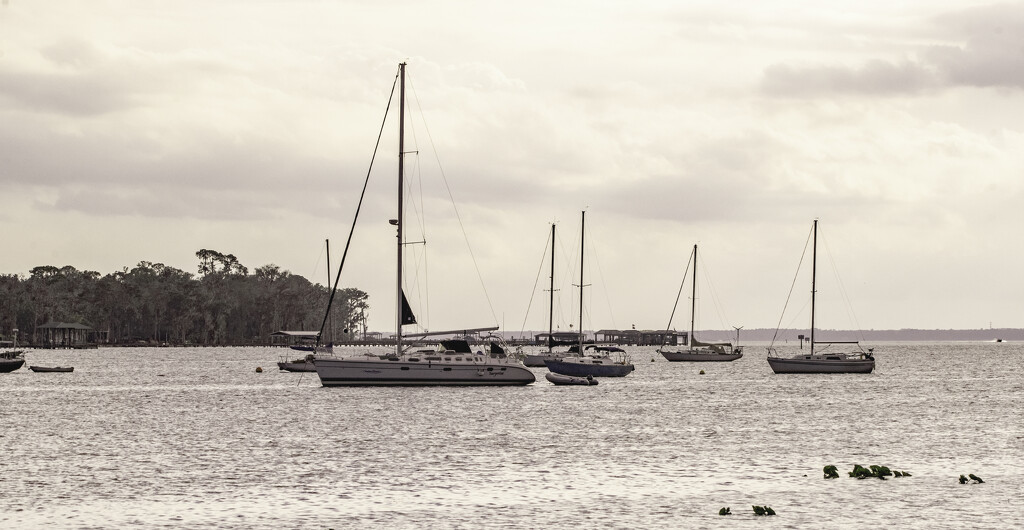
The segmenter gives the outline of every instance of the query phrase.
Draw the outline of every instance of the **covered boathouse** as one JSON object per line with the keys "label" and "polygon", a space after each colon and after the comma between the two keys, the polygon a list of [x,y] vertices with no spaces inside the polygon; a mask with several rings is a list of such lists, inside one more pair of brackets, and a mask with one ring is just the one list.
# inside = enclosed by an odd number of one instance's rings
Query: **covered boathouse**
{"label": "covered boathouse", "polygon": [[647,346],[676,345],[680,343],[686,344],[687,331],[680,332],[673,330],[638,330],[634,329],[624,330],[618,330],[604,329],[596,332],[596,341],[599,343],[612,343],[622,345],[628,345]]}
{"label": "covered boathouse", "polygon": [[36,327],[36,333],[41,336],[36,342],[40,348],[49,349],[86,349],[97,348],[100,337],[106,339],[106,331],[98,332],[91,327],[80,323],[71,323],[51,321]]}

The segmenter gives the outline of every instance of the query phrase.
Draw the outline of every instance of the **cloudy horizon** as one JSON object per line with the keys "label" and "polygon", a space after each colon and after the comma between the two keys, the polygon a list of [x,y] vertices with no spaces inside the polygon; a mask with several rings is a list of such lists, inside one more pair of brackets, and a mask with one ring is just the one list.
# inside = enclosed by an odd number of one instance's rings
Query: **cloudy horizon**
{"label": "cloudy horizon", "polygon": [[[326,277],[322,242],[331,239],[332,267],[341,254],[399,61],[409,63],[411,167],[423,175],[422,200],[428,256],[410,269],[431,329],[501,325],[507,331],[547,328],[545,246],[552,221],[559,225],[558,286],[561,330],[571,324],[580,211],[587,210],[587,328],[664,328],[692,246],[697,243],[714,292],[702,296],[700,327],[712,329],[776,327],[813,219],[819,218],[829,255],[819,253],[819,270],[837,268],[842,285],[821,285],[818,324],[827,328],[1024,328],[1021,229],[1024,225],[1024,47],[1024,4],[952,1],[921,3],[768,1],[740,9],[711,2],[531,3],[493,5],[467,2],[32,2],[5,0],[0,7],[0,228],[5,235],[0,274],[24,274],[37,265],[72,266],[105,274],[149,260],[195,273],[199,248],[234,254],[250,270],[270,263],[322,284]],[[342,283],[370,293],[371,330],[391,331],[394,319],[394,214],[396,139],[389,121]],[[798,315],[810,285],[797,283],[790,307]],[[848,294],[854,320],[829,295]],[[782,327],[806,325],[788,312]],[[449,188],[459,210],[456,217],[447,200]],[[688,328],[678,312],[673,327]]]}

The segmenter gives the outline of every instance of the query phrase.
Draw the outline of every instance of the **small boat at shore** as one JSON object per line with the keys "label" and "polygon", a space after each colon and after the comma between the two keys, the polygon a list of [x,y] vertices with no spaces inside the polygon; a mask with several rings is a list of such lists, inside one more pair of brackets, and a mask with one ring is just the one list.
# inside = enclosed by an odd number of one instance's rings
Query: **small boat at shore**
{"label": "small boat at shore", "polygon": [[69,373],[74,371],[74,367],[55,367],[33,366],[29,366],[29,370],[36,372],[42,372],[65,373]]}

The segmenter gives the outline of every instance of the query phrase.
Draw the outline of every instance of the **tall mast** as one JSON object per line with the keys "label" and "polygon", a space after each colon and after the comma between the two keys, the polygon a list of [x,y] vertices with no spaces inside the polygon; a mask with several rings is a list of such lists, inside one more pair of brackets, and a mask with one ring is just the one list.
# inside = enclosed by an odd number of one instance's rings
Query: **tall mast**
{"label": "tall mast", "polygon": [[580,288],[579,311],[579,350],[578,354],[583,355],[583,344],[584,340],[583,329],[583,316],[584,298],[583,294],[584,284],[584,259],[585,217],[585,211],[581,211],[581,224],[580,267]]}
{"label": "tall mast", "polygon": [[810,342],[810,351],[812,356],[814,354],[815,338],[814,340],[815,330],[815,305],[816,283],[816,253],[817,231],[818,220],[815,218],[813,226],[812,266],[811,317]]}
{"label": "tall mast", "polygon": [[[326,268],[327,272],[327,284],[328,289],[331,289],[331,271],[330,258],[329,243],[329,239],[325,239],[327,259],[326,258],[327,266]],[[329,329],[328,333],[331,343],[333,343],[333,317],[329,322]],[[330,311],[330,308],[327,309]],[[331,315],[327,315],[330,317]]]}
{"label": "tall mast", "polygon": [[399,64],[400,82],[400,102],[398,160],[398,189],[397,238],[397,286],[396,305],[396,354],[402,354],[402,322],[403,300],[402,286],[403,268],[403,209],[404,173],[404,118],[405,96],[405,62]]}
{"label": "tall mast", "polygon": [[553,303],[554,283],[555,261],[555,231],[556,227],[554,223],[552,223],[551,230],[551,260],[550,283],[549,312],[549,324],[548,347],[548,353],[550,354],[552,350],[553,332]]}
{"label": "tall mast", "polygon": [[689,347],[692,348],[695,323],[695,303],[696,297],[697,275],[697,246],[695,243],[693,251],[693,258],[694,263],[692,292],[691,303],[691,324],[690,331],[687,342]]}

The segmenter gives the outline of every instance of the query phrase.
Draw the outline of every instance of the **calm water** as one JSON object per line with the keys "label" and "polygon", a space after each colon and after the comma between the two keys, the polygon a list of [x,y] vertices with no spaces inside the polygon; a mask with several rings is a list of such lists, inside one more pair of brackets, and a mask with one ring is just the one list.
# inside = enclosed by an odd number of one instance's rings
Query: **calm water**
{"label": "calm water", "polygon": [[[1024,528],[1024,343],[880,344],[874,375],[773,375],[760,347],[749,347],[743,360],[719,365],[670,364],[643,347],[632,349],[638,370],[625,379],[603,379],[597,387],[554,387],[537,368],[538,383],[522,388],[321,388],[315,374],[282,373],[274,369],[280,350],[260,348],[138,349],[28,352],[29,364],[76,366],[72,374],[0,373],[0,527],[415,527],[563,527],[578,526],[728,528],[876,526]],[[855,463],[884,465],[913,473],[911,478],[858,480],[845,476]],[[754,517],[750,505],[770,505],[779,514],[772,518]],[[841,479],[823,480],[821,468],[831,463],[840,467]],[[956,478],[971,472],[987,483],[960,485]],[[727,505],[735,515],[721,518],[717,510]]]}

